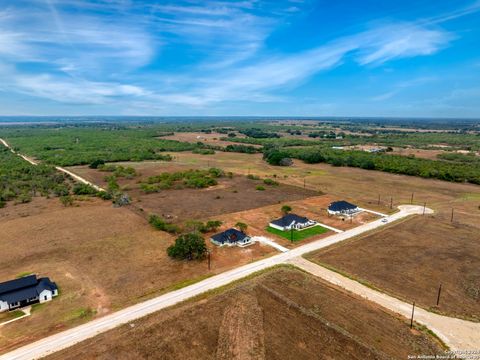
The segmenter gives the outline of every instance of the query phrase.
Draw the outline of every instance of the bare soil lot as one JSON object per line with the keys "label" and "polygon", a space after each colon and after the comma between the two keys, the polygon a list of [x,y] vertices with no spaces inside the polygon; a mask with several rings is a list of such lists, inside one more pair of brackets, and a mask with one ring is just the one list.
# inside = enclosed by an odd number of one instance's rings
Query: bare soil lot
{"label": "bare soil lot", "polygon": [[[409,302],[415,301],[422,307],[454,316],[480,321],[480,232],[470,226],[456,223],[450,224],[436,218],[428,216],[409,219],[379,232],[341,243],[307,256],[311,260],[327,265],[359,279]],[[440,307],[436,307],[438,287],[442,284]]]}
{"label": "bare soil lot", "polygon": [[[136,206],[144,210],[146,214],[154,213],[172,219],[175,223],[193,219],[199,219],[261,207],[272,204],[279,204],[285,202],[298,200],[317,195],[316,191],[286,184],[281,184],[277,186],[268,186],[257,180],[251,180],[242,175],[234,175],[232,179],[226,176],[218,179],[218,185],[203,189],[177,189],[163,190],[158,193],[147,194],[139,188],[139,181],[153,175],[157,175],[163,172],[171,172],[200,167],[194,165],[188,166],[174,162],[170,164],[164,163],[146,163],[132,164],[141,175],[133,179],[119,179],[120,185],[125,188]],[[107,173],[85,167],[76,167],[72,170],[97,184],[105,185],[104,177]],[[263,186],[266,190],[260,191],[255,188],[259,185]]]}
{"label": "bare soil lot", "polygon": [[230,359],[406,359],[408,355],[419,354],[423,355],[441,353],[442,349],[435,339],[418,330],[410,330],[407,321],[372,304],[297,270],[282,268],[264,274],[221,291],[192,300],[90,339],[64,351],[51,355],[50,359]]}
{"label": "bare soil lot", "polygon": [[392,154],[406,156],[410,156],[412,155],[418,158],[422,158],[434,160],[438,160],[437,155],[441,154],[446,152],[442,150],[416,149],[412,148],[394,148],[394,151],[389,154]]}
{"label": "bare soil lot", "polygon": [[[214,166],[240,174],[255,174],[263,177],[277,175],[276,179],[283,183],[301,187],[305,186],[309,189],[323,192],[336,200],[343,199],[363,207],[384,212],[394,211],[397,205],[410,203],[413,194],[413,203],[421,205],[425,204],[436,211],[436,216],[449,222],[452,206],[458,215],[456,221],[480,228],[480,187],[470,184],[452,183],[438,180],[428,179],[346,167],[335,167],[325,164],[306,164],[300,161],[295,161],[293,166],[289,167],[270,166],[263,161],[261,154],[218,153],[208,161],[200,155],[188,153],[175,153],[175,163],[184,166],[193,165],[200,167]],[[143,163],[145,167],[155,165]],[[392,199],[393,209],[389,208]]]}
{"label": "bare soil lot", "polygon": [[258,244],[245,248],[220,249],[207,244],[212,249],[212,268],[209,272],[206,262],[183,262],[169,259],[166,254],[166,248],[173,243],[173,237],[163,232],[153,230],[143,218],[125,208],[113,208],[111,203],[95,199],[76,202],[77,206],[64,208],[57,199],[46,199],[36,198],[32,203],[17,206],[9,205],[0,211],[0,265],[0,281],[5,281],[30,272],[49,277],[59,285],[61,295],[51,302],[35,307],[31,316],[0,328],[0,353],[42,337],[151,297],[208,276],[274,253],[272,248]]}

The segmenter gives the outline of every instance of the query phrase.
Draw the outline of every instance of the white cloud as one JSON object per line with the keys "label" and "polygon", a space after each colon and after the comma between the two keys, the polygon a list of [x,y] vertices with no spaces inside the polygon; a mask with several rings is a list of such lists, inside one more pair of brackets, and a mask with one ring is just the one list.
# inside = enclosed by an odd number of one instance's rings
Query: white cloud
{"label": "white cloud", "polygon": [[116,98],[131,98],[149,96],[148,92],[137,86],[114,83],[110,82],[108,83],[96,82],[84,80],[57,78],[47,75],[30,76],[30,77],[20,75],[16,77],[14,84],[22,93],[66,103],[89,104],[104,104]]}
{"label": "white cloud", "polygon": [[394,24],[381,27],[377,29],[359,35],[359,42],[366,42],[359,45],[361,49],[358,62],[363,65],[370,64],[380,64],[393,59],[429,55],[434,53],[445,47],[454,39],[453,35],[445,31],[438,29],[432,29],[419,26],[415,24]]}

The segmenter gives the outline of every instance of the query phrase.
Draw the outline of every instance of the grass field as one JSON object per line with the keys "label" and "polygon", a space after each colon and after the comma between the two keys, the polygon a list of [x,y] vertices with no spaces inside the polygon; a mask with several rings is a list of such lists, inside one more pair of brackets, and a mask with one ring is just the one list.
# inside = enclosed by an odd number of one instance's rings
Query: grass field
{"label": "grass field", "polygon": [[[261,154],[218,153],[211,157],[185,152],[171,154],[176,158],[171,162],[156,161],[125,163],[133,166],[144,176],[168,170],[217,167],[237,174],[230,184],[186,194],[185,190],[171,190],[166,198],[152,197],[152,209],[168,205],[165,209],[178,211],[178,216],[193,217],[214,216],[232,227],[238,220],[249,224],[248,232],[268,235],[265,227],[271,220],[280,216],[281,205],[287,204],[300,214],[342,230],[372,219],[356,217],[353,224],[334,217],[326,217],[325,207],[333,200],[346,200],[363,207],[382,212],[394,212],[397,205],[410,203],[413,194],[413,204],[426,204],[435,210],[434,223],[410,225],[406,222],[381,233],[364,249],[365,243],[349,247],[343,259],[337,254],[325,262],[401,297],[412,299],[412,294],[418,294],[418,304],[428,308],[435,302],[438,283],[445,280],[445,291],[439,311],[470,317],[478,313],[478,300],[474,298],[478,288],[480,212],[479,186],[453,183],[322,164],[309,165],[296,160],[292,167],[275,167],[264,163]],[[8,205],[0,211],[0,245],[3,250],[0,254],[0,280],[8,280],[24,272],[33,272],[50,277],[60,285],[62,293],[56,300],[35,309],[31,316],[9,325],[0,331],[0,353],[10,349],[110,312],[204,277],[276,253],[273,249],[256,244],[248,248],[212,248],[212,272],[208,272],[206,263],[174,262],[166,257],[165,250],[174,241],[170,235],[151,229],[144,219],[126,208],[114,209],[110,203],[97,200],[79,202],[73,207],[64,208],[57,199],[34,198],[32,204]],[[243,178],[235,194],[235,177],[250,174],[274,179],[283,185],[268,188],[263,192],[255,191],[255,180],[246,188]],[[134,189],[139,178],[120,183]],[[285,246],[292,246],[288,239],[281,237],[277,241]],[[455,210],[454,224],[450,224],[451,208]],[[137,204],[146,208],[150,201],[145,200]],[[105,173],[98,172],[97,179],[103,180]],[[348,264],[358,263],[358,271]],[[290,194],[287,185],[296,187]],[[389,207],[393,197],[393,209]]]}
{"label": "grass field", "polygon": [[267,231],[273,234],[284,238],[290,241],[297,242],[308,238],[317,235],[323,234],[329,231],[329,230],[319,225],[318,225],[302,230],[284,231],[277,229],[273,228],[270,226],[267,227]]}
{"label": "grass field", "polygon": [[405,359],[410,355],[430,355],[442,353],[443,349],[436,340],[419,328],[410,330],[408,321],[369,302],[319,280],[312,276],[291,268],[281,268],[207,294],[105,333],[50,356],[48,360],[61,359],[209,359],[345,359]]}
{"label": "grass field", "polygon": [[[387,292],[408,302],[416,301],[419,306],[454,316],[480,321],[480,248],[478,230],[468,225],[446,223],[433,216],[424,217],[420,216],[398,223],[383,230],[329,247],[307,256],[308,259],[323,264],[349,276]],[[436,306],[438,288],[442,283],[442,291],[439,307]]]}

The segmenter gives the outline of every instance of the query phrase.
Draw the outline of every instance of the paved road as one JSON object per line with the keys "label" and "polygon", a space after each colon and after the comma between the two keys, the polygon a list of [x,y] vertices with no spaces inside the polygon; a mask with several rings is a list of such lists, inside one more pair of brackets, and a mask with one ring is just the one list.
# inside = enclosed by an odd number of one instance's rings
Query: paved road
{"label": "paved road", "polygon": [[[73,178],[73,179],[77,181],[91,186],[97,190],[98,191],[104,191],[106,190],[102,188],[95,184],[76,174],[62,167],[56,166],[55,167],[57,170],[66,174]],[[2,144],[9,149],[13,153],[19,156],[25,160],[26,161],[33,165],[38,165],[38,162],[28,157],[13,150],[13,149],[5,140],[0,138],[0,143]]]}
{"label": "paved road", "polygon": [[[380,219],[343,232],[334,234],[326,238],[304,245],[283,253],[239,267],[207,279],[192,285],[135,305],[76,327],[48,337],[0,356],[0,360],[22,360],[39,358],[59,350],[67,348],[77,343],[114,328],[145,316],[210,290],[217,288],[261,270],[284,263],[309,252],[323,248],[386,225],[381,219]],[[390,222],[423,212],[423,207],[409,205],[399,207],[400,211],[386,218]],[[426,209],[427,214],[433,211]]]}
{"label": "paved road", "polygon": [[[417,307],[414,314],[414,318],[417,322],[425,325],[434,332],[453,350],[480,350],[480,323],[476,323],[454,318],[438,315]],[[398,299],[367,287],[357,282],[347,278],[337,273],[299,257],[290,260],[290,263],[308,272],[340,287],[341,287],[394,312],[410,318],[412,311],[412,304],[406,303]]]}

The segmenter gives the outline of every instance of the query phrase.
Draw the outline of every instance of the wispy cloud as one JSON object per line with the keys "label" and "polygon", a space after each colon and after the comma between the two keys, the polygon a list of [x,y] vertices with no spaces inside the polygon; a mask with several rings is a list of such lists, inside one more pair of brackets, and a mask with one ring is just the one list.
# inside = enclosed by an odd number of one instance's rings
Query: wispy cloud
{"label": "wispy cloud", "polygon": [[371,98],[372,101],[383,101],[391,98],[400,93],[405,89],[406,89],[422,85],[438,80],[436,77],[420,77],[404,81],[402,81],[394,85],[392,89],[386,92]]}
{"label": "wispy cloud", "polygon": [[[317,74],[339,67],[344,63],[353,61],[360,67],[374,68],[395,60],[432,55],[451,45],[457,35],[440,27],[443,22],[480,11],[480,2],[438,16],[416,20],[373,23],[366,29],[294,52],[269,49],[266,44],[272,33],[303,11],[309,2],[300,0],[271,1],[267,2],[253,0],[237,1],[208,0],[204,1],[188,0],[165,2],[122,0],[17,0],[0,12],[0,81],[8,85],[9,91],[66,103],[81,103],[102,104],[118,101],[144,107],[148,106],[165,107],[170,104],[199,107],[231,101],[247,101],[262,102],[281,101],[285,92],[307,81]],[[393,97],[404,89],[415,84],[399,84],[372,99],[378,101]],[[175,66],[163,67],[163,58],[177,58]]]}

